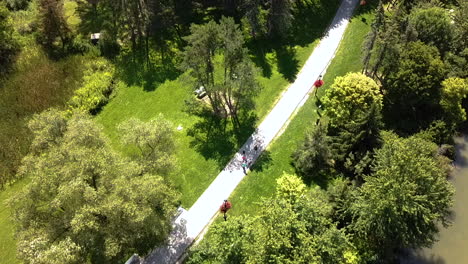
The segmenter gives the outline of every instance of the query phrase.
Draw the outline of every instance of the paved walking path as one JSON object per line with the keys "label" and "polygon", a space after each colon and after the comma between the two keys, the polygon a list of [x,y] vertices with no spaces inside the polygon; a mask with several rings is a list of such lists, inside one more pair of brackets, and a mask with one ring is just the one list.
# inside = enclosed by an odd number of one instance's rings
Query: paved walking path
{"label": "paved walking path", "polygon": [[[176,263],[188,247],[201,233],[218,211],[224,199],[227,199],[245,175],[241,166],[242,160],[242,150],[246,151],[248,160],[254,162],[261,153],[287,124],[290,117],[305,102],[313,88],[312,85],[319,75],[324,73],[336,51],[358,0],[343,0],[326,35],[315,49],[298,75],[294,83],[283,93],[281,98],[254,133],[247,141],[226,167],[216,178],[188,211],[182,209],[180,215],[175,219],[174,230],[170,235],[168,246],[156,249],[144,259],[143,264]],[[259,151],[253,150],[256,145]]]}

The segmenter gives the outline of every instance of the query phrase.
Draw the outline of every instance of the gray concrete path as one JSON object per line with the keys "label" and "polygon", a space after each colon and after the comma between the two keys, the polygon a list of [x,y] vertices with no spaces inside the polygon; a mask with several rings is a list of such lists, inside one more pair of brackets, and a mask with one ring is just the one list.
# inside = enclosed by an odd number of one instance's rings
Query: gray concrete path
{"label": "gray concrete path", "polygon": [[[343,0],[327,32],[306,62],[295,80],[282,95],[280,99],[255,132],[242,147],[239,151],[188,211],[182,210],[181,214],[174,220],[174,230],[171,234],[167,246],[156,249],[143,260],[144,264],[169,263],[176,263],[190,245],[201,233],[218,211],[224,199],[227,199],[241,181],[245,175],[241,166],[242,160],[242,150],[246,151],[248,160],[254,163],[260,154],[287,125],[289,119],[295,111],[301,107],[308,97],[309,93],[313,90],[313,84],[320,74],[324,74],[338,47],[358,0]],[[253,150],[256,145],[258,150]]]}

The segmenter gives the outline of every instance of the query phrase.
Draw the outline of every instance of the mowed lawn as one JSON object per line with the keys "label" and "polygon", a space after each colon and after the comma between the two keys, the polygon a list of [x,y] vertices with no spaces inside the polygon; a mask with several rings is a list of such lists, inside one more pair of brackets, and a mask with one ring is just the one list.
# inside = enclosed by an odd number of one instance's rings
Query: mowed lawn
{"label": "mowed lawn", "polygon": [[[188,208],[193,204],[224,167],[226,161],[237,151],[247,138],[247,136],[238,141],[232,133],[221,134],[209,139],[203,137],[205,132],[200,129],[194,130],[193,126],[203,120],[184,111],[186,100],[193,96],[193,86],[187,82],[185,76],[182,75],[174,81],[167,81],[150,91],[145,90],[140,86],[131,86],[119,91],[117,96],[107,105],[103,109],[95,119],[104,126],[104,131],[110,138],[113,146],[125,154],[130,153],[120,143],[116,127],[122,122],[132,117],[138,118],[142,120],[149,120],[160,113],[173,123],[174,127],[183,126],[182,131],[176,131],[176,155],[179,165],[175,172],[171,174],[169,178],[182,194],[181,201],[183,207]],[[255,99],[257,120],[255,126],[262,120],[273,106],[279,96],[290,84],[278,70],[276,56],[273,52],[265,55],[271,68],[271,74],[268,78],[259,75],[258,80],[262,89]],[[317,40],[304,47],[295,46],[297,64],[302,66],[318,42]],[[201,135],[202,141],[197,141],[194,136],[188,135],[190,130]]]}
{"label": "mowed lawn", "polygon": [[[280,177],[284,172],[288,173],[295,174],[291,156],[305,137],[305,132],[315,125],[317,117],[317,100],[312,94],[305,104],[291,120],[289,125],[285,131],[274,141],[253,167],[252,170],[235,190],[230,199],[234,207],[228,212],[233,215],[250,214],[255,214],[258,209],[258,203],[262,197],[270,197],[274,195],[276,187],[276,179]],[[325,90],[332,84],[335,77],[344,75],[348,72],[353,72],[360,71],[362,67],[361,58],[361,47],[366,35],[370,29],[370,24],[373,18],[373,12],[366,12],[364,13],[355,15],[348,26],[341,44],[324,77],[325,84],[320,89],[318,93],[319,98],[323,95]],[[310,187],[315,186],[313,182]]]}

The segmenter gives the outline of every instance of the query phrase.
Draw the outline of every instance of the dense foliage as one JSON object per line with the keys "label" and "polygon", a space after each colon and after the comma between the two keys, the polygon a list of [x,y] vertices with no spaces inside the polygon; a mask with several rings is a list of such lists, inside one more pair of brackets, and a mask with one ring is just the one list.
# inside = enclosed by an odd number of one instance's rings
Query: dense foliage
{"label": "dense foliage", "polygon": [[256,95],[259,89],[259,85],[255,79],[255,68],[248,56],[247,50],[244,46],[244,39],[240,30],[232,18],[227,18],[223,17],[219,24],[212,21],[203,25],[192,25],[191,30],[191,35],[186,38],[188,45],[185,50],[182,68],[189,71],[195,79],[198,87],[203,87],[206,92],[213,113],[218,116],[224,117],[229,115],[237,126],[240,126],[239,114],[241,110],[247,111],[253,109],[253,96]]}
{"label": "dense foliage", "polygon": [[19,45],[16,38],[14,33],[12,20],[10,16],[10,12],[2,1],[0,4],[0,81],[4,76],[11,68],[14,61],[19,50]]}
{"label": "dense foliage", "polygon": [[69,103],[72,111],[77,109],[94,114],[107,103],[115,91],[114,90],[117,85],[114,79],[114,67],[107,61],[98,59],[89,63],[86,70],[84,71],[83,82],[83,86],[76,90]]}
{"label": "dense foliage", "polygon": [[450,163],[447,158],[438,155],[437,146],[433,143],[414,137],[403,139],[393,135],[386,135],[382,148],[376,151],[375,162],[372,167],[373,173],[365,178],[365,182],[359,189],[359,193],[352,207],[355,219],[351,225],[358,238],[366,243],[367,247],[378,253],[385,261],[394,262],[396,249],[403,248],[417,248],[430,246],[435,242],[438,231],[438,223],[442,223],[445,227],[449,223],[450,211],[453,201],[453,187],[446,179],[447,175],[446,170]]}
{"label": "dense foliage", "polygon": [[227,222],[214,223],[209,239],[202,241],[200,245],[195,248],[188,263],[331,263],[359,263],[359,259],[353,246],[343,231],[338,230],[330,220],[329,215],[331,211],[331,207],[327,205],[325,193],[319,189],[314,189],[307,193],[305,187],[297,176],[284,174],[278,181],[277,192],[277,197],[262,202],[261,211],[254,217],[234,217]]}
{"label": "dense foliage", "polygon": [[139,165],[122,157],[109,147],[108,139],[103,135],[101,129],[86,114],[76,113],[68,120],[62,113],[52,109],[35,116],[29,124],[35,135],[32,146],[34,151],[25,158],[20,169],[20,175],[31,180],[25,189],[13,197],[10,202],[14,209],[14,218],[17,225],[18,246],[19,256],[27,263],[96,263],[117,263],[133,252],[147,253],[157,242],[162,242],[170,229],[169,220],[173,213],[177,197],[176,192],[166,185],[162,177],[152,174],[145,174]]}

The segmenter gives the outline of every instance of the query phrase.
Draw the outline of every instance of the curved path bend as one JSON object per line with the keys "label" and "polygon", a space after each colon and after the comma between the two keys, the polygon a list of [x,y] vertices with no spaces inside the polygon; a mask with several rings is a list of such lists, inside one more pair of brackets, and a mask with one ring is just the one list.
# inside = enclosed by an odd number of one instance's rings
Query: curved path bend
{"label": "curved path bend", "polygon": [[[241,181],[245,175],[241,167],[241,156],[242,150],[246,151],[248,160],[254,162],[262,152],[283,129],[287,126],[289,118],[301,107],[308,97],[309,93],[314,89],[313,84],[319,75],[323,75],[334,56],[358,1],[359,0],[343,0],[327,32],[313,52],[297,76],[295,82],[291,84],[271,111],[238,152],[188,211],[180,209],[180,215],[174,220],[174,229],[169,236],[167,245],[156,249],[143,259],[143,264],[170,264],[179,262],[187,248],[192,244],[208,225],[217,212],[224,199],[227,199]],[[254,146],[258,146],[258,150],[254,152]]]}

